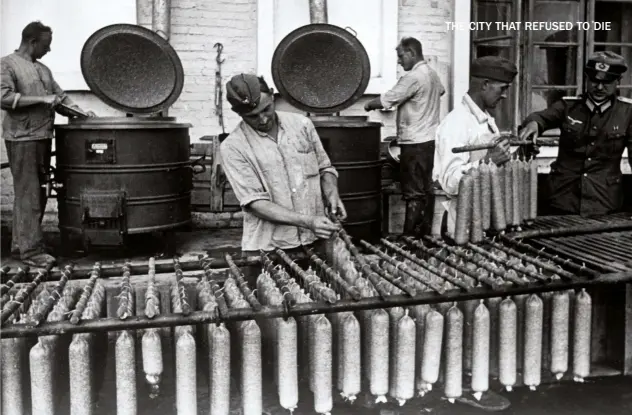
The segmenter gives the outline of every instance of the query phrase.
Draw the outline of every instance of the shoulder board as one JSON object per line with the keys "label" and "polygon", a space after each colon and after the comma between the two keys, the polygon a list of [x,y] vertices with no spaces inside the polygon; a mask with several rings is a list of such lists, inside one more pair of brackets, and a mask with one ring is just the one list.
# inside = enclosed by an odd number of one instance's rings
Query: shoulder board
{"label": "shoulder board", "polygon": [[565,96],[561,98],[564,99],[562,100],[569,101],[579,100],[583,97],[579,96]]}
{"label": "shoulder board", "polygon": [[632,104],[632,99],[626,97],[622,97],[620,95],[617,99],[618,101],[627,103],[628,104]]}

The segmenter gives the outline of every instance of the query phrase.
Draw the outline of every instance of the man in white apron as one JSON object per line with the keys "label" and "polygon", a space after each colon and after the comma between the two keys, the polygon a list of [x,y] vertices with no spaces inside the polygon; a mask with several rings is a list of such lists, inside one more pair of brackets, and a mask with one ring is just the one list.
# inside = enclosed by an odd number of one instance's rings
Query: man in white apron
{"label": "man in white apron", "polygon": [[[517,73],[517,67],[511,62],[498,56],[486,56],[477,59],[471,63],[469,89],[460,102],[442,121],[437,131],[433,178],[448,196],[448,200],[443,202],[448,214],[447,232],[454,237],[458,188],[462,175],[483,159],[501,165],[510,160],[510,147],[508,139],[500,136],[494,117],[490,114],[500,101],[507,97],[507,93]],[[451,149],[457,147],[496,142],[494,149],[454,154]]]}

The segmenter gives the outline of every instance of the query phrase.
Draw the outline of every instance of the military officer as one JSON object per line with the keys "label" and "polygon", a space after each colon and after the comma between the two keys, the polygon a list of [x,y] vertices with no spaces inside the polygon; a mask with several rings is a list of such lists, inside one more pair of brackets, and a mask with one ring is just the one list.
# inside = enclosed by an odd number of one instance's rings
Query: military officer
{"label": "military officer", "polygon": [[632,164],[632,100],[617,95],[617,90],[622,74],[626,72],[628,67],[623,57],[610,51],[595,52],[588,60],[584,69],[587,80],[584,94],[574,97],[565,97],[545,110],[531,114],[524,120],[520,134],[521,139],[535,138],[544,131],[557,128],[561,129],[559,147],[557,159],[552,163],[549,178],[549,202],[554,214],[578,214],[582,216],[590,216],[613,213],[621,210],[623,203],[623,190],[621,166],[622,155],[627,145],[629,155],[628,160]]}

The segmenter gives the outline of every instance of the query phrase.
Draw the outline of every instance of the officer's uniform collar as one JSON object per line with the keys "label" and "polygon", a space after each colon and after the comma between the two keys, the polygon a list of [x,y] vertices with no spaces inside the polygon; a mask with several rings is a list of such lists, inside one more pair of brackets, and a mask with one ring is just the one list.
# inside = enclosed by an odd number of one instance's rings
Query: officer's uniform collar
{"label": "officer's uniform collar", "polygon": [[593,113],[597,112],[602,114],[613,105],[613,98],[611,98],[603,102],[598,104],[593,101],[589,96],[586,96],[585,100],[585,104],[592,113]]}

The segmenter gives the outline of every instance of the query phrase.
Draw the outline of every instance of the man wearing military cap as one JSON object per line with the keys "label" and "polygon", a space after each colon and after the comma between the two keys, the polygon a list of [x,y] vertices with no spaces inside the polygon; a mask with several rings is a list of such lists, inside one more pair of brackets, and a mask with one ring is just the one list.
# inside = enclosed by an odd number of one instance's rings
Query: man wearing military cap
{"label": "man wearing military cap", "polygon": [[[226,84],[227,100],[242,120],[221,145],[222,166],[244,213],[242,247],[244,253],[258,255],[260,250],[270,251],[276,248],[290,249],[313,244],[319,239],[328,239],[340,227],[327,217],[327,213],[344,221],[346,213],[338,192],[337,173],[323,147],[312,121],[303,115],[275,110],[273,92],[262,78],[251,74],[238,74]],[[317,244],[321,249],[323,244]]]}
{"label": "man wearing military cap", "polygon": [[[447,228],[449,234],[454,235],[456,219],[456,205],[459,183],[463,174],[483,161],[493,162],[497,165],[502,165],[510,159],[510,147],[508,139],[501,135],[492,113],[500,101],[507,97],[507,93],[517,73],[516,65],[506,59],[496,56],[484,56],[473,61],[471,65],[469,89],[460,102],[442,121],[437,132],[433,177],[450,199],[443,204],[448,214]],[[482,150],[455,154],[451,150],[456,147],[494,143],[495,147],[490,150]]]}
{"label": "man wearing military cap", "polygon": [[623,57],[610,51],[595,52],[587,61],[584,70],[586,77],[585,93],[576,97],[565,97],[548,108],[530,115],[523,122],[520,137],[524,139],[536,137],[546,130],[561,128],[558,158],[552,163],[548,186],[549,204],[554,214],[577,214],[588,216],[618,212],[623,206],[623,195],[622,173],[620,167],[623,153],[627,145],[628,154],[632,153],[632,100],[618,96],[617,91],[621,76],[629,69]]}

